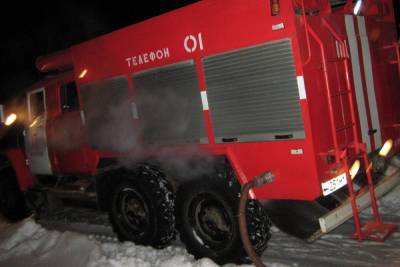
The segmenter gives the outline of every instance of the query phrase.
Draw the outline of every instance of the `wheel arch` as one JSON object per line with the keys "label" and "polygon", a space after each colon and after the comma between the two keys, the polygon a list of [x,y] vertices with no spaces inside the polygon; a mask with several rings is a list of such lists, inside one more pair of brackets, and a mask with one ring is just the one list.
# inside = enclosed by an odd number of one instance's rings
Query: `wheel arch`
{"label": "wheel arch", "polygon": [[[99,209],[103,211],[107,211],[110,207],[111,200],[113,188],[118,184],[122,182],[124,179],[133,180],[136,174],[140,173],[140,168],[147,166],[154,170],[158,171],[164,174],[167,174],[163,170],[160,165],[151,160],[139,162],[128,166],[121,165],[118,159],[107,159],[106,162],[101,161],[99,165],[103,167],[97,171],[100,173],[96,175],[96,188],[98,199],[98,203]],[[172,181],[166,175],[170,188],[175,193],[175,188]],[[118,174],[123,172],[130,172],[134,175],[127,177],[125,175],[121,176]]]}

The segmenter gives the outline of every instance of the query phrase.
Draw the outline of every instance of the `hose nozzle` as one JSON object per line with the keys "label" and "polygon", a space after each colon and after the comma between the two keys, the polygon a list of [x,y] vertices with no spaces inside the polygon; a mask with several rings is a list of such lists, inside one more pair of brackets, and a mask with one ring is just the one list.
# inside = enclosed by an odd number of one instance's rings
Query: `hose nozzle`
{"label": "hose nozzle", "polygon": [[274,182],[275,178],[275,177],[271,171],[267,171],[269,172],[265,172],[260,175],[255,177],[252,181],[253,188],[254,187],[260,187],[266,184],[270,184]]}

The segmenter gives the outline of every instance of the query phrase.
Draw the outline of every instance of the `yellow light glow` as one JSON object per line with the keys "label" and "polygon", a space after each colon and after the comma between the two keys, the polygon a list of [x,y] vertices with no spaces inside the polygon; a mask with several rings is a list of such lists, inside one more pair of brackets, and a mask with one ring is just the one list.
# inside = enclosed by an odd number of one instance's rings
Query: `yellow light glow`
{"label": "yellow light glow", "polygon": [[349,171],[351,178],[354,179],[354,178],[357,174],[360,168],[360,161],[358,160],[356,160],[351,167]]}
{"label": "yellow light glow", "polygon": [[12,125],[16,120],[17,119],[17,115],[14,113],[13,113],[8,116],[7,117],[5,121],[5,125],[8,126]]}
{"label": "yellow light glow", "polygon": [[393,145],[393,143],[392,139],[388,139],[384,144],[380,151],[379,150],[379,155],[385,157],[388,155]]}
{"label": "yellow light glow", "polygon": [[85,77],[88,71],[89,70],[85,69],[79,74],[78,78],[81,79]]}
{"label": "yellow light glow", "polygon": [[35,127],[38,122],[38,118],[36,118],[29,126],[30,128]]}

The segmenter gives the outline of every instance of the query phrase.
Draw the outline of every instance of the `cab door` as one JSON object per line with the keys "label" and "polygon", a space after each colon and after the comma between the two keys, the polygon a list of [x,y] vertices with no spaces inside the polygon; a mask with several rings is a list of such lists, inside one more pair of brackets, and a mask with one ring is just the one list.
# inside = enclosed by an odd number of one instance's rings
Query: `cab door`
{"label": "cab door", "polygon": [[53,104],[52,109],[54,109],[53,115],[48,121],[49,147],[55,173],[66,174],[85,174],[90,173],[93,168],[92,163],[95,161],[91,152],[87,149],[84,127],[84,122],[79,103],[77,88],[74,81],[66,81],[60,83],[54,91],[54,99],[58,98]]}
{"label": "cab door", "polygon": [[44,88],[40,88],[27,93],[28,117],[28,126],[25,133],[25,143],[28,162],[31,173],[35,174],[44,175],[53,174],[49,158],[47,139],[46,128],[47,113],[46,110],[46,97]]}

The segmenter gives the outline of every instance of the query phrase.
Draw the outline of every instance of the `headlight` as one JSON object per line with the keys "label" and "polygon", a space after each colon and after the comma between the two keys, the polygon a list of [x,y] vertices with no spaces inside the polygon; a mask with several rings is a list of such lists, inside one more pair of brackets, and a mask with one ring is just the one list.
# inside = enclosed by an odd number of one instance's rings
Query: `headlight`
{"label": "headlight", "polygon": [[351,178],[352,179],[354,179],[360,169],[360,167],[361,165],[359,160],[356,160],[351,167],[349,171]]}
{"label": "headlight", "polygon": [[379,150],[379,155],[385,157],[389,154],[390,150],[392,149],[393,143],[392,139],[388,139],[384,144],[380,151]]}
{"label": "headlight", "polygon": [[17,115],[14,113],[10,113],[12,114],[8,115],[6,119],[4,124],[7,126],[9,126],[13,124],[16,120],[17,119]]}

